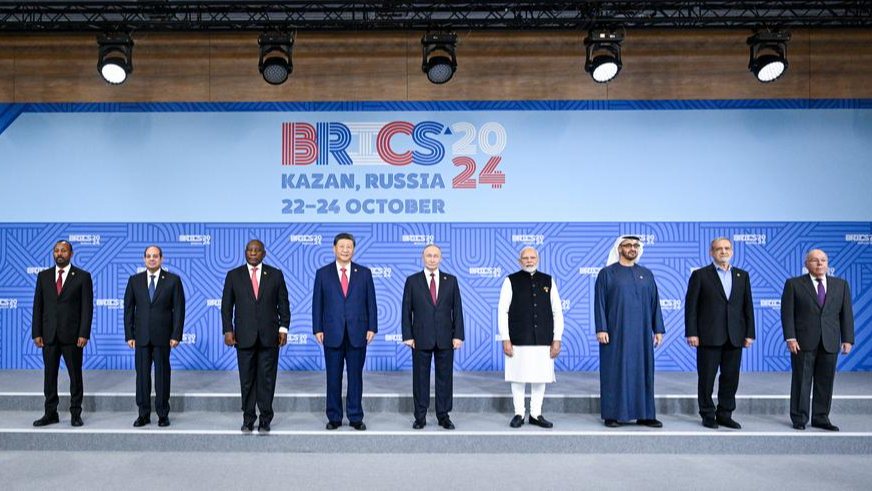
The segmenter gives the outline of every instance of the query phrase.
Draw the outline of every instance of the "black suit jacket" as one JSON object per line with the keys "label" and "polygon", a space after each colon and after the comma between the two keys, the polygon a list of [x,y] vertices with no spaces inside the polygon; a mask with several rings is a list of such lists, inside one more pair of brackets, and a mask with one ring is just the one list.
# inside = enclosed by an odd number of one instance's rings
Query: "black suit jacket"
{"label": "black suit jacket", "polygon": [[782,296],[781,315],[784,339],[796,339],[802,351],[816,350],[822,341],[825,352],[834,353],[839,351],[841,342],[854,344],[854,323],[850,288],[847,281],[827,275],[827,288],[825,302],[823,308],[818,306],[816,288],[810,276],[805,275],[787,279]]}
{"label": "black suit jacket", "polygon": [[93,314],[93,286],[90,273],[71,265],[60,295],[56,292],[56,268],[52,267],[38,274],[33,306],[32,338],[42,337],[45,343],[50,344],[58,343],[67,345],[76,343],[79,337],[90,339]]}
{"label": "black suit jacket", "polygon": [[135,340],[137,346],[169,346],[170,339],[181,342],[185,316],[185,299],[183,286],[180,277],[175,274],[160,270],[153,301],[149,297],[148,289],[149,275],[148,271],[130,276],[124,296],[124,315],[125,337],[127,341]]}
{"label": "black suit jacket", "polygon": [[732,286],[729,300],[726,296],[714,264],[695,270],[691,275],[685,300],[685,337],[698,336],[701,346],[722,346],[728,341],[734,346],[743,347],[745,338],[755,339],[755,324],[750,279],[747,271],[731,266]]}
{"label": "black suit jacket", "polygon": [[229,271],[226,276],[221,306],[223,330],[224,333],[235,331],[238,347],[247,348],[253,347],[258,339],[264,347],[278,347],[278,330],[280,326],[290,327],[290,311],[287,287],[281,270],[261,263],[262,270],[259,286],[259,298],[255,299],[247,264]]}
{"label": "black suit jacket", "polygon": [[460,290],[455,276],[441,272],[436,305],[432,303],[429,287],[429,279],[422,271],[407,277],[405,284],[402,305],[402,334],[404,340],[414,339],[416,349],[427,350],[452,348],[452,339],[464,340],[464,326]]}

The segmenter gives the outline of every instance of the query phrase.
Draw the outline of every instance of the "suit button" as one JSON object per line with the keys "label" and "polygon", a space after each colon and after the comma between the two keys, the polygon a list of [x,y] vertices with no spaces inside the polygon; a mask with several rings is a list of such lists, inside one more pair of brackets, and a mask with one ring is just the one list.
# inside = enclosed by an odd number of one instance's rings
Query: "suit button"
{"label": "suit button", "polygon": [[533,307],[537,307],[537,304],[535,303],[534,302]]}

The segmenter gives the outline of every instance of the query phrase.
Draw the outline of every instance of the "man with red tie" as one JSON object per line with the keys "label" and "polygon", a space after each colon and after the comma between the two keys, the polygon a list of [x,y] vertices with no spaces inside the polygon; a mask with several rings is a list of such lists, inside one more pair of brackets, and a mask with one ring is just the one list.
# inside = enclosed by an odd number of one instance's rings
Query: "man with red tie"
{"label": "man with red tie", "polygon": [[276,383],[279,349],[286,344],[290,317],[288,293],[282,271],[262,263],[266,253],[263,243],[256,239],[248,242],[245,251],[246,264],[227,273],[223,293],[221,309],[225,345],[236,347],[241,387],[243,418],[242,432],[251,432],[256,418],[255,405],[260,412],[258,431],[269,432],[274,414],[272,406]]}
{"label": "man with red tie", "polygon": [[56,267],[42,271],[37,277],[33,307],[32,328],[32,337],[36,346],[43,350],[44,370],[45,413],[41,418],[33,422],[34,426],[40,427],[59,422],[57,383],[60,360],[63,356],[70,378],[70,401],[71,425],[76,427],[84,425],[81,417],[83,396],[82,368],[83,362],[83,351],[90,337],[93,309],[93,287],[90,273],[71,265],[70,261],[73,256],[73,245],[63,239],[55,244],[53,252]]}
{"label": "man with red tie", "polygon": [[429,244],[423,251],[424,270],[411,275],[406,279],[402,304],[402,334],[404,343],[412,349],[414,413],[413,429],[422,429],[426,424],[426,414],[429,406],[431,361],[435,358],[435,379],[436,413],[439,426],[452,431],[455,427],[449,416],[452,407],[454,350],[461,348],[464,337],[464,326],[460,290],[456,277],[441,271],[439,267],[442,259],[441,250],[436,244]]}
{"label": "man with red tie", "polygon": [[356,243],[354,237],[347,233],[340,233],[334,238],[333,245],[336,261],[321,268],[316,272],[313,290],[313,332],[318,342],[324,345],[327,385],[326,410],[328,430],[334,430],[342,426],[343,414],[341,393],[343,374],[343,365],[347,367],[348,381],[346,399],[346,412],[350,425],[357,430],[366,430],[363,420],[362,395],[362,377],[367,345],[375,338],[378,323],[375,291],[371,271],[367,268],[351,261]]}

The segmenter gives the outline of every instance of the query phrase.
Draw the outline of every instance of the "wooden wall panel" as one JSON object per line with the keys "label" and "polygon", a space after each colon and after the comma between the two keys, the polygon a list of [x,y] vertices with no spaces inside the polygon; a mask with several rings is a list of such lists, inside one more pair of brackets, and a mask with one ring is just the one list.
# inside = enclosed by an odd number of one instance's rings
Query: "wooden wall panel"
{"label": "wooden wall panel", "polygon": [[8,102],[14,100],[14,38],[7,36],[0,36],[0,102]]}
{"label": "wooden wall panel", "polygon": [[825,30],[811,33],[810,47],[811,51],[811,84],[810,93],[812,98],[831,98],[835,97],[872,98],[872,30]]}
{"label": "wooden wall panel", "polygon": [[660,31],[631,32],[624,42],[622,51],[623,69],[617,78],[609,84],[609,99],[729,99],[808,98],[808,32],[793,30],[788,52],[789,68],[785,76],[774,83],[765,84],[758,82],[748,69],[749,49],[746,43],[749,33],[745,31],[692,31],[679,36]]}
{"label": "wooden wall panel", "polygon": [[421,33],[409,34],[408,80],[410,100],[494,100],[603,99],[607,96],[605,86],[594,83],[584,71],[584,36],[580,33],[540,32],[507,33],[501,32],[459,33],[457,52],[458,69],[451,81],[442,85],[430,84],[422,70]]}
{"label": "wooden wall panel", "polygon": [[116,87],[105,83],[97,71],[97,50],[96,37],[91,35],[36,36],[19,39],[16,47],[15,102],[116,101],[209,101],[208,84],[209,71],[208,44],[202,35],[192,34],[163,35],[144,33],[136,35],[133,54],[134,72],[127,82]]}
{"label": "wooden wall panel", "polygon": [[293,61],[295,70],[287,82],[279,86],[273,86],[265,82],[258,70],[259,51],[256,34],[212,35],[212,54],[211,83],[212,101],[263,101],[286,100],[302,101],[325,100],[406,100],[405,36],[398,33],[376,33],[365,35],[350,33],[299,33],[295,41]]}
{"label": "wooden wall panel", "polygon": [[299,33],[295,48],[293,77],[285,84],[276,87],[265,84],[257,69],[257,33],[201,33],[169,34],[143,33],[135,35],[134,74],[123,86],[108,86],[96,71],[97,52],[95,35],[0,35],[0,102],[173,101],[453,100],[642,99],[852,98],[872,98],[872,30],[794,30],[789,47],[790,70],[781,80],[771,84],[759,84],[747,70],[748,48],[745,41],[750,33],[740,30],[706,31],[630,31],[623,48],[624,68],[616,80],[607,85],[595,84],[583,70],[583,32],[459,32],[458,71],[452,81],[440,87],[429,83],[421,70],[421,33]]}

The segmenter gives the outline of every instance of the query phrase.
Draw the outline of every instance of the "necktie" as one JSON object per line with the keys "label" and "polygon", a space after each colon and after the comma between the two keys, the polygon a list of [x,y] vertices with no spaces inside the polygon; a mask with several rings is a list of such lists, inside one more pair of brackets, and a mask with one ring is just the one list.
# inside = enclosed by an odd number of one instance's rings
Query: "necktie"
{"label": "necktie", "polygon": [[346,274],[346,268],[342,268],[340,269],[341,273],[341,285],[344,298],[345,297],[347,297],[349,282],[348,278]]}
{"label": "necktie", "polygon": [[59,270],[58,272],[58,276],[56,284],[57,294],[60,295],[62,289],[63,283],[63,282],[62,278],[64,273],[64,270]]}
{"label": "necktie", "polygon": [[430,291],[431,299],[434,305],[436,304],[437,298],[437,293],[435,280],[434,273],[430,273],[430,280],[429,287]]}
{"label": "necktie", "polygon": [[257,267],[253,268],[252,267],[251,281],[255,299],[259,298],[258,297],[259,291],[259,285],[258,281],[257,272],[258,268]]}
{"label": "necktie", "polygon": [[155,275],[150,275],[150,279],[148,289],[149,293],[150,301],[153,301],[154,297],[155,287]]}
{"label": "necktie", "polygon": [[824,288],[823,283],[821,278],[815,278],[818,283],[817,288],[817,300],[820,307],[824,306],[826,293]]}

